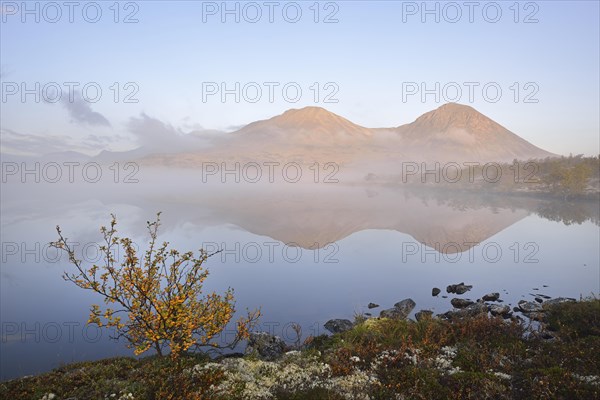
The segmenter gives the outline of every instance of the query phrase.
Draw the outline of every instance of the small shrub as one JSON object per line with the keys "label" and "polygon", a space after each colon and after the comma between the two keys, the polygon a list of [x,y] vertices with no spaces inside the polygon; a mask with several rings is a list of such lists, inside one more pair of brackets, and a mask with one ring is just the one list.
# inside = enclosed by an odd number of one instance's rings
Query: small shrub
{"label": "small shrub", "polygon": [[[124,337],[135,350],[135,354],[140,354],[152,348],[161,356],[165,347],[169,346],[172,358],[193,347],[232,348],[240,341],[248,337],[250,329],[255,325],[260,314],[258,309],[237,320],[237,330],[234,340],[225,346],[213,341],[231,320],[235,312],[234,296],[231,287],[222,295],[211,293],[202,296],[202,286],[209,273],[202,266],[209,256],[202,248],[198,257],[191,252],[181,253],[174,249],[169,249],[169,242],[158,245],[157,240],[160,223],[160,212],[155,222],[146,223],[150,238],[149,249],[140,257],[132,239],[117,237],[116,220],[114,214],[109,228],[103,226],[100,230],[105,242],[100,248],[104,258],[104,264],[86,267],[78,258],[57,225],[59,240],[50,244],[66,252],[70,262],[77,268],[75,273],[66,272],[63,278],[79,287],[100,294],[108,306],[115,305],[118,310],[107,307],[103,312],[98,305],[92,305],[88,323],[115,329],[119,338]],[[117,250],[120,245],[126,257],[119,265],[117,261]],[[124,313],[127,319],[120,319]]]}

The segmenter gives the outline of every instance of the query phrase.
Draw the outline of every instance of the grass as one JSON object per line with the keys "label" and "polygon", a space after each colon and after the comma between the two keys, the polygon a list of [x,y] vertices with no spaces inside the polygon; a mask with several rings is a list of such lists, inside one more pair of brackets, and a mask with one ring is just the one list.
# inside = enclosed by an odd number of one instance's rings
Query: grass
{"label": "grass", "polygon": [[[150,357],[141,359],[117,358],[69,365],[42,375],[0,383],[0,399],[41,399],[46,393],[55,393],[57,399],[103,399],[114,393],[116,399],[129,393],[136,399],[233,399],[260,398],[261,389],[266,389],[272,399],[352,399],[356,398],[385,399],[600,399],[600,364],[597,359],[600,349],[600,299],[591,298],[584,301],[554,305],[547,309],[546,328],[552,332],[554,339],[546,340],[534,335],[526,335],[528,327],[517,322],[484,315],[454,322],[428,318],[418,322],[377,319],[363,321],[349,331],[338,335],[313,337],[298,358],[286,358],[274,364],[251,359],[245,361],[250,371],[235,372],[214,366],[207,357],[200,355],[185,355],[179,365],[173,365],[168,358]],[[322,375],[305,375],[316,365],[327,366]],[[299,379],[285,375],[295,363],[298,367]],[[195,366],[207,366],[198,373],[188,372]],[[251,387],[256,381],[269,387]],[[238,380],[228,386],[223,384],[234,378]],[[214,387],[229,388],[224,393]]]}

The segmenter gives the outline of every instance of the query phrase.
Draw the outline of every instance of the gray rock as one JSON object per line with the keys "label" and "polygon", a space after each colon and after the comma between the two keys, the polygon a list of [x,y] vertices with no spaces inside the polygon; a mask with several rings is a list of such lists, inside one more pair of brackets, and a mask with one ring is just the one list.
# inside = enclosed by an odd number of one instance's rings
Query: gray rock
{"label": "gray rock", "polygon": [[510,316],[511,314],[511,310],[509,306],[503,306],[494,304],[489,307],[490,313],[494,316],[501,316],[506,318]]}
{"label": "gray rock", "polygon": [[395,308],[385,309],[380,312],[380,318],[399,319],[404,319],[407,317],[402,313],[398,310],[398,309],[394,307]]}
{"label": "gray rock", "polygon": [[354,325],[350,320],[344,319],[334,319],[327,321],[324,325],[325,329],[332,333],[341,333],[350,330]]}
{"label": "gray rock", "polygon": [[376,308],[379,307],[379,304],[377,304],[370,302],[367,307],[370,309]]}
{"label": "gray rock", "polygon": [[395,304],[393,308],[383,310],[379,313],[381,318],[399,319],[406,319],[412,311],[417,304],[411,299],[405,299]]}
{"label": "gray rock", "polygon": [[465,285],[464,282],[460,282],[462,283],[449,285],[446,289],[447,293],[463,294],[472,289],[472,285]]}
{"label": "gray rock", "polygon": [[432,296],[438,296],[438,294],[442,291],[439,288],[435,287],[432,290]]}
{"label": "gray rock", "polygon": [[496,301],[499,299],[500,295],[499,293],[495,292],[494,293],[490,293],[483,296],[482,299],[484,301]]}
{"label": "gray rock", "polygon": [[473,303],[465,308],[453,311],[449,311],[441,316],[447,319],[457,319],[476,316],[479,314],[488,312],[488,306],[483,303]]}
{"label": "gray rock", "polygon": [[560,304],[570,302],[576,302],[576,299],[570,298],[559,297],[559,298],[552,299],[545,302],[545,305],[548,306],[552,306],[558,304]]}
{"label": "gray rock", "polygon": [[394,308],[398,309],[400,312],[404,314],[403,318],[407,318],[414,308],[415,308],[416,304],[412,299],[408,298],[394,304]]}
{"label": "gray rock", "polygon": [[525,314],[536,312],[541,312],[542,310],[541,306],[539,304],[528,301],[522,300],[518,302],[518,307],[521,312]]}
{"label": "gray rock", "polygon": [[279,336],[274,336],[266,332],[251,332],[248,341],[245,354],[254,354],[264,360],[274,360],[280,357],[284,353],[286,346],[284,341]]}
{"label": "gray rock", "polygon": [[454,298],[450,300],[452,301],[451,302],[452,306],[456,308],[463,309],[473,304],[474,304],[474,302],[466,299]]}
{"label": "gray rock", "polygon": [[466,311],[470,316],[475,316],[482,313],[487,313],[488,311],[488,307],[486,304],[482,303],[473,303],[473,304],[469,306],[462,310],[462,311]]}
{"label": "gray rock", "polygon": [[534,300],[539,303],[543,303],[544,301],[544,300],[538,297],[537,298],[536,296]]}
{"label": "gray rock", "polygon": [[416,313],[415,314],[415,319],[418,321],[420,321],[424,319],[431,318],[433,314],[433,311],[429,310],[422,310]]}

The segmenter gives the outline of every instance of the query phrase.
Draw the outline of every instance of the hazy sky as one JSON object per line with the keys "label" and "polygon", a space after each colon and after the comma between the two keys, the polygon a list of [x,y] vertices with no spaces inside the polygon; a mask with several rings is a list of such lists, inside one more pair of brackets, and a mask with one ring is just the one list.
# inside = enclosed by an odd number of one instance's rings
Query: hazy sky
{"label": "hazy sky", "polygon": [[[75,149],[94,154],[103,149],[128,149],[149,139],[131,130],[133,118],[152,118],[162,122],[167,129],[184,132],[203,129],[230,129],[298,107],[319,105],[366,127],[390,127],[406,123],[450,100],[470,105],[545,150],[563,154],[598,154],[600,124],[599,1],[473,2],[428,2],[424,7],[422,2],[360,1],[314,2],[212,2],[190,1],[98,2],[75,2],[72,9],[62,3],[28,2],[26,14],[22,2],[2,1],[1,36],[2,109],[1,118],[3,150],[25,149]],[[231,92],[221,99],[222,85]],[[85,84],[87,100],[80,97]],[[64,92],[58,101],[56,88]],[[23,88],[32,91],[22,98]],[[423,100],[422,89],[429,90]]]}

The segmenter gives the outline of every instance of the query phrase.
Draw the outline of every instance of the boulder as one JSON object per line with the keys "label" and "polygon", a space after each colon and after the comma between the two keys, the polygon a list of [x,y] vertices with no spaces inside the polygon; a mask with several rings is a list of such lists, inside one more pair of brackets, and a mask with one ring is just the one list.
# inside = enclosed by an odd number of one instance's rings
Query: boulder
{"label": "boulder", "polygon": [[354,325],[350,320],[346,319],[333,319],[328,321],[324,325],[325,329],[326,329],[330,332],[335,334],[344,332],[350,330]]}
{"label": "boulder", "polygon": [[449,285],[446,289],[447,293],[463,294],[472,289],[472,285],[465,285],[464,282],[460,282],[462,283]]}
{"label": "boulder", "polygon": [[397,309],[394,307],[395,308],[385,309],[380,312],[380,318],[399,319],[404,319],[407,317]]}
{"label": "boulder", "polygon": [[559,297],[559,298],[552,299],[545,302],[545,306],[553,306],[553,305],[565,303],[570,302],[576,302],[576,299],[570,298]]}
{"label": "boulder", "polygon": [[488,312],[488,306],[483,303],[473,303],[465,308],[457,310],[447,312],[441,315],[443,317],[447,319],[457,319],[476,316],[479,314]]}
{"label": "boulder", "polygon": [[542,309],[540,305],[536,303],[528,301],[522,300],[518,302],[518,306],[520,311],[525,314],[542,311]]}
{"label": "boulder", "polygon": [[260,359],[271,361],[277,359],[284,353],[286,346],[284,341],[280,337],[272,335],[266,332],[251,332],[248,341],[245,354],[256,354]]}
{"label": "boulder", "polygon": [[415,308],[416,304],[412,299],[408,298],[394,304],[394,308],[398,309],[399,311],[405,315],[404,318],[408,317],[408,316],[412,311]]}
{"label": "boulder", "polygon": [[456,308],[463,309],[473,304],[474,304],[474,302],[466,299],[454,298],[450,300],[452,301],[451,302],[452,306]]}
{"label": "boulder", "polygon": [[490,313],[494,316],[503,316],[501,317],[507,318],[511,315],[511,311],[510,307],[506,305],[504,306],[494,304],[489,307]]}
{"label": "boulder", "polygon": [[371,302],[366,306],[370,309],[376,308],[379,307],[379,304],[373,303]]}
{"label": "boulder", "polygon": [[432,290],[432,296],[438,296],[438,294],[442,291],[439,288],[435,287]]}
{"label": "boulder", "polygon": [[411,299],[405,299],[395,304],[393,308],[383,310],[379,313],[381,318],[399,319],[406,319],[412,311],[417,304]]}
{"label": "boulder", "polygon": [[490,293],[483,296],[482,299],[484,301],[496,301],[499,299],[500,295],[499,293],[495,292],[494,293]]}

